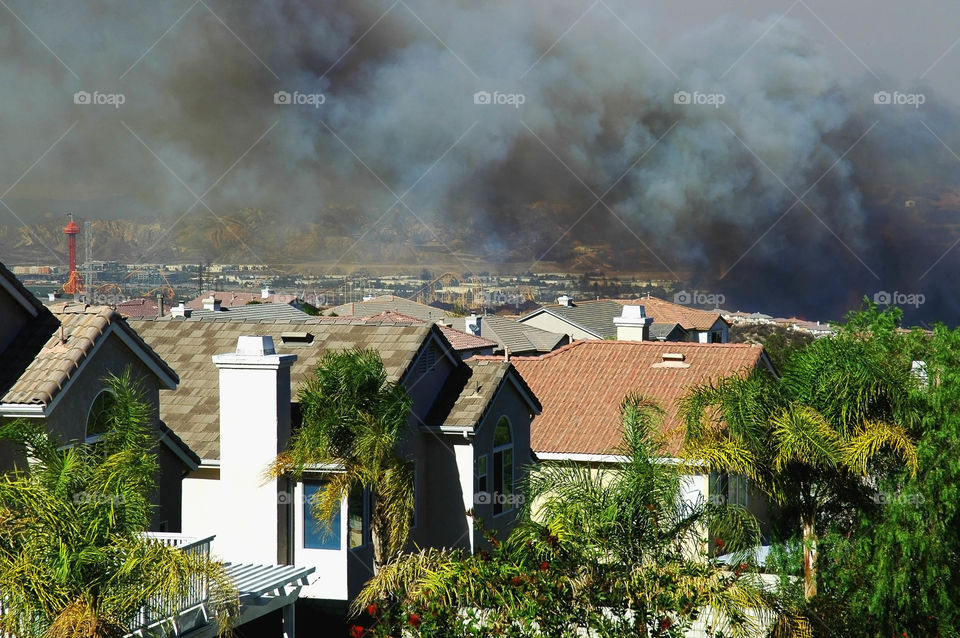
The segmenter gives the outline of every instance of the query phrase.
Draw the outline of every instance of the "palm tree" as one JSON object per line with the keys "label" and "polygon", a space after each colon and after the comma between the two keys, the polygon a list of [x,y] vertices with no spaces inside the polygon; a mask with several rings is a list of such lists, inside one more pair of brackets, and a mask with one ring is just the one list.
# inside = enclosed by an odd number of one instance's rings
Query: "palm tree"
{"label": "palm tree", "polygon": [[411,399],[400,384],[389,380],[378,352],[370,349],[347,350],[326,352],[317,365],[313,375],[299,390],[298,397],[302,414],[302,425],[292,436],[289,446],[269,469],[271,475],[301,480],[307,471],[332,467],[337,470],[327,473],[325,486],[312,504],[315,519],[327,524],[356,487],[368,489],[374,497],[371,527],[375,571],[405,547],[413,516],[413,477],[411,465],[398,455],[398,449],[409,426]]}
{"label": "palm tree", "polygon": [[187,594],[198,579],[206,579],[222,633],[226,632],[237,611],[236,595],[221,564],[156,543],[145,536],[153,509],[150,498],[155,489],[156,455],[152,450],[156,443],[148,405],[142,401],[142,390],[128,372],[106,378],[115,400],[108,411],[108,426],[98,443],[63,446],[48,433],[27,422],[17,421],[0,426],[0,438],[22,447],[30,465],[0,477],[0,607],[0,634],[19,638],[87,636],[93,638],[119,638],[135,628],[138,616],[146,608],[156,610]]}
{"label": "palm tree", "polygon": [[[575,463],[548,464],[534,471],[526,487],[527,505],[524,517],[507,540],[488,537],[493,549],[472,555],[459,551],[428,549],[403,556],[377,573],[354,602],[354,612],[372,609],[380,618],[411,625],[413,618],[423,635],[462,635],[468,630],[486,635],[577,635],[584,630],[595,636],[679,636],[698,615],[708,614],[714,627],[738,636],[756,635],[761,625],[747,610],[762,616],[772,604],[746,551],[760,539],[757,523],[744,509],[705,502],[689,503],[682,496],[683,467],[663,462],[664,442],[660,434],[661,409],[639,396],[627,396],[621,407],[626,462],[610,467],[589,467]],[[707,529],[721,530],[738,559],[735,569],[707,560],[701,551]],[[380,611],[386,600],[402,613]],[[381,633],[395,635],[396,625],[384,627]]]}
{"label": "palm tree", "polygon": [[762,372],[710,381],[692,388],[681,401],[679,412],[686,425],[684,456],[713,470],[747,476],[776,503],[796,513],[803,541],[804,595],[808,601],[817,594],[817,562],[818,519],[823,515],[849,518],[859,499],[867,498],[871,476],[892,462],[916,471],[917,453],[912,434],[920,416],[916,395],[918,380],[911,372],[909,340],[896,332],[899,315],[891,310],[881,314],[871,310],[852,316],[836,335],[818,340],[789,357],[779,378]]}

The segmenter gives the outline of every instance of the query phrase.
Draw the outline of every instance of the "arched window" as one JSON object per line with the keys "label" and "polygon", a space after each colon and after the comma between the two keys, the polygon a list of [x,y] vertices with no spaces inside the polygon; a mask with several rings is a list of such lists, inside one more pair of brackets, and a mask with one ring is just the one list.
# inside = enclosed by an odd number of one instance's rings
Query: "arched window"
{"label": "arched window", "polygon": [[501,417],[497,423],[494,435],[493,474],[494,492],[492,498],[494,516],[508,510],[513,509],[515,501],[514,493],[513,450],[512,434],[509,420],[505,417]]}
{"label": "arched window", "polygon": [[106,431],[110,429],[110,420],[112,411],[116,401],[114,394],[108,390],[104,390],[98,394],[93,403],[89,412],[86,424],[86,442],[96,442]]}

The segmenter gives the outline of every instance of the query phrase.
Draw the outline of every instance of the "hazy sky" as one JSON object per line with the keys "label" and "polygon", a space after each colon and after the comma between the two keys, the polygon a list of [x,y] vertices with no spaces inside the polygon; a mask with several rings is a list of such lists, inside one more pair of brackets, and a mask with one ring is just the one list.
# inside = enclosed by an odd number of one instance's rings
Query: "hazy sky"
{"label": "hazy sky", "polygon": [[805,0],[801,2],[774,0],[767,1],[755,0],[679,0],[668,2],[646,3],[651,13],[662,20],[664,37],[669,38],[670,31],[683,31],[694,25],[707,24],[724,15],[735,15],[752,18],[783,14],[804,24],[810,35],[819,41],[839,70],[854,74],[875,74],[881,77],[892,76],[907,88],[922,81],[939,94],[956,102],[960,101],[960,3],[934,0]]}

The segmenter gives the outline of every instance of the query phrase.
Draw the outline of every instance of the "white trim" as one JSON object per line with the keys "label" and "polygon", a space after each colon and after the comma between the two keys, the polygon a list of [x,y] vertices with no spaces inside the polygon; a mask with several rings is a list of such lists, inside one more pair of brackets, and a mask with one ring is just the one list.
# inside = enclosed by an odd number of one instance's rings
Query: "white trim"
{"label": "white trim", "polygon": [[199,469],[219,469],[221,464],[219,459],[201,459]]}
{"label": "white trim", "polygon": [[[566,461],[623,464],[630,460],[630,456],[609,454],[575,453],[551,452],[538,452],[534,451],[536,458],[542,461]],[[659,464],[672,465],[681,465],[691,463],[696,463],[673,457],[659,457],[654,461]]]}
{"label": "white trim", "polygon": [[29,300],[5,277],[0,277],[0,285],[25,308],[32,317],[37,317],[40,313],[35,306],[29,302]]}
{"label": "white trim", "polygon": [[46,406],[39,404],[18,404],[0,404],[0,416],[9,417],[36,418],[43,418],[47,416],[46,411]]}

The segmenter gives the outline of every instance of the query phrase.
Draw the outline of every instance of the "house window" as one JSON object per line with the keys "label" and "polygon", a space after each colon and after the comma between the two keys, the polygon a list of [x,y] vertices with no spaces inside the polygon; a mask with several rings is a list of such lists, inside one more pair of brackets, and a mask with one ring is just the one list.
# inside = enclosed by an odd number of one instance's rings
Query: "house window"
{"label": "house window", "polygon": [[748,489],[746,476],[733,474],[713,472],[710,475],[709,493],[711,502],[717,504],[728,504],[746,507],[748,503],[747,491]]}
{"label": "house window", "polygon": [[360,486],[355,486],[351,491],[348,501],[348,540],[350,550],[364,546],[368,540],[369,516],[369,493]]}
{"label": "house window", "polygon": [[86,426],[85,439],[87,443],[94,443],[98,441],[104,433],[110,429],[111,425],[111,413],[115,405],[116,401],[114,394],[108,390],[102,390],[94,400],[87,417]]}
{"label": "house window", "polygon": [[317,519],[313,513],[313,507],[326,485],[325,481],[304,481],[304,488],[303,545],[305,549],[341,550],[341,512],[339,508],[335,511],[329,520],[325,522]]}
{"label": "house window", "polygon": [[722,343],[722,331],[712,331],[710,334],[710,343]]}
{"label": "house window", "polygon": [[493,470],[494,490],[492,497],[494,516],[513,508],[514,477],[513,472],[513,446],[509,420],[505,417],[501,417],[497,423],[494,438]]}
{"label": "house window", "polygon": [[488,493],[489,488],[488,481],[488,459],[487,455],[482,455],[477,458],[476,465],[477,484],[476,489],[477,493]]}

